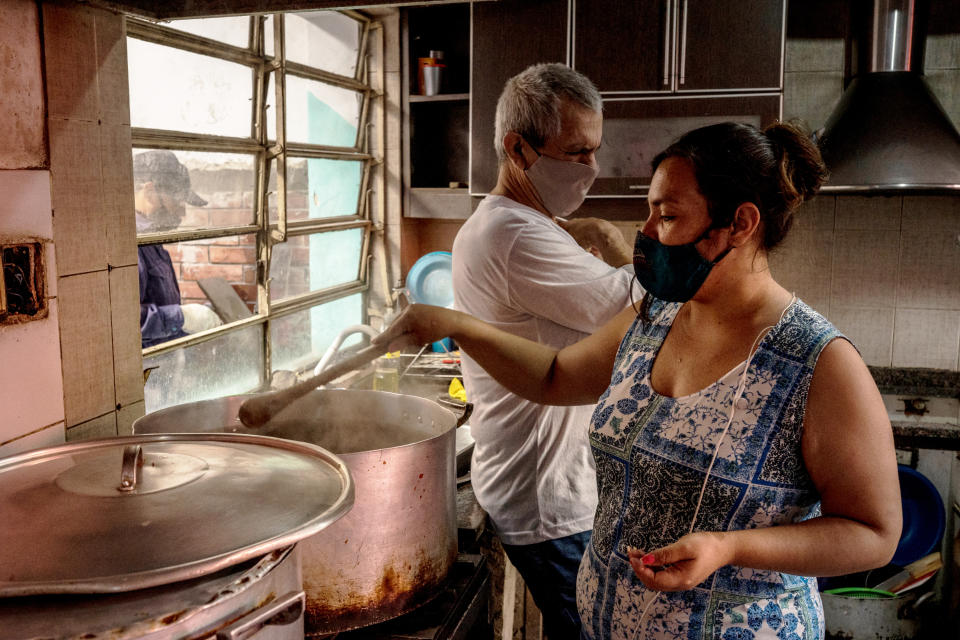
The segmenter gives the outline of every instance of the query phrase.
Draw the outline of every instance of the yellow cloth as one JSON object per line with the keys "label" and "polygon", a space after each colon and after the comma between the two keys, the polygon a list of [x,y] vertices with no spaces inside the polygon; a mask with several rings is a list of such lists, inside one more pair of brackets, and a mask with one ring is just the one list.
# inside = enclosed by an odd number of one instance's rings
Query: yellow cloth
{"label": "yellow cloth", "polygon": [[448,393],[451,397],[463,402],[467,401],[466,393],[462,383],[459,378],[454,378],[451,382],[448,389]]}

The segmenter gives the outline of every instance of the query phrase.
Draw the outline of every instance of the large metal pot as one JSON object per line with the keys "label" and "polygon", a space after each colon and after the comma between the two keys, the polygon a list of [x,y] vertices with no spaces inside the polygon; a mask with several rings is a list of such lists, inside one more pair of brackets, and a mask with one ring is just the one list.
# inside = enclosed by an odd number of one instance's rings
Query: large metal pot
{"label": "large metal pot", "polygon": [[189,637],[222,640],[301,640],[304,636],[304,600],[298,547],[294,546],[271,552],[258,560],[251,560],[208,576],[119,594],[97,594],[61,596],[29,596],[0,599],[0,625],[5,639],[103,638],[113,640],[170,640]]}
{"label": "large metal pot", "polygon": [[354,486],[344,462],[318,446],[256,435],[220,434],[155,434],[79,442],[39,449],[0,460],[0,605],[0,635],[6,640],[45,638],[110,638],[116,640],[171,640],[183,638],[230,640],[291,640],[303,637],[304,596],[299,551],[295,543],[322,530],[350,509],[354,499]]}
{"label": "large metal pot", "polygon": [[255,432],[243,426],[237,417],[240,404],[249,396],[239,395],[171,407],[142,417],[133,424],[135,433],[224,431],[261,434],[313,443],[331,451],[345,462],[355,482],[355,502],[352,511],[322,532],[302,541],[307,635],[321,635],[368,625],[403,614],[426,602],[440,591],[457,554],[456,523],[455,434],[456,414],[434,402],[418,397],[375,391],[333,389],[312,391]]}

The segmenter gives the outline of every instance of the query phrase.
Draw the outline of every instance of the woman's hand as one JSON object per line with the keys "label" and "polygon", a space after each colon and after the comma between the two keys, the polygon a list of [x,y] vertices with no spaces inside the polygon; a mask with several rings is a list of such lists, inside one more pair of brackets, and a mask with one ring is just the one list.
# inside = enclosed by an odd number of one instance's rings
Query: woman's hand
{"label": "woman's hand", "polygon": [[673,544],[648,553],[628,546],[628,558],[637,576],[648,588],[660,591],[677,591],[690,589],[699,584],[720,567],[730,563],[731,551],[724,534],[715,532],[698,532],[685,535]]}
{"label": "woman's hand", "polygon": [[412,347],[418,348],[423,345],[453,336],[456,331],[463,314],[447,308],[420,304],[413,304],[404,309],[381,333],[371,340],[372,344],[388,344],[391,351]]}

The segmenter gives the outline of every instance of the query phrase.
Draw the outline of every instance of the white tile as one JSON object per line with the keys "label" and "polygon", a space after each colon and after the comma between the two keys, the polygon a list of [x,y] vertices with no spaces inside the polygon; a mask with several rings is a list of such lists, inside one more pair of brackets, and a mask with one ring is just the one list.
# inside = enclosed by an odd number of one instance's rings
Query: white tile
{"label": "white tile", "polygon": [[133,426],[134,421],[145,415],[145,404],[143,400],[135,403],[125,406],[116,412],[117,429],[118,435],[133,435]]}
{"label": "white tile", "polygon": [[114,374],[110,298],[108,274],[106,270],[61,278],[59,285],[60,332],[64,382],[63,398],[66,422],[69,428],[115,410]]}
{"label": "white tile", "polygon": [[843,72],[789,72],[784,74],[783,114],[786,120],[797,118],[802,120],[813,132],[823,127],[843,93]]}
{"label": "white tile", "polygon": [[59,272],[61,276],[107,269],[107,225],[103,209],[103,188],[101,175],[99,126],[95,123],[50,118],[49,122],[51,157],[51,197],[54,214],[54,240],[57,246]]}
{"label": "white tile", "polygon": [[898,230],[837,230],[836,235],[831,292],[831,307],[895,307],[897,289],[900,234]]}
{"label": "white tile", "polygon": [[65,443],[65,429],[62,421],[16,439],[0,444],[0,458],[14,455],[41,448],[59,445]]}
{"label": "white tile", "polygon": [[785,60],[785,70],[789,72],[806,71],[806,72],[823,71],[844,72],[844,40],[840,38],[789,38],[786,43]]}
{"label": "white tile", "polygon": [[35,431],[41,428],[64,420],[63,389],[60,354],[60,342],[58,330],[58,308],[55,300],[51,300],[47,318],[21,324],[0,326],[0,405],[2,412],[0,419],[0,442],[5,442]]}
{"label": "white tile", "polygon": [[124,16],[114,12],[98,9],[94,13],[95,27],[95,39],[97,58],[97,73],[99,96],[99,111],[101,122],[105,124],[130,124],[127,55]]}
{"label": "white tile", "polygon": [[838,196],[836,208],[836,229],[871,230],[900,230],[901,223],[902,195],[882,195],[880,196]]}
{"label": "white tile", "polygon": [[960,348],[960,312],[939,310],[911,309],[898,309],[896,313],[894,334],[893,367],[919,367],[956,370]]}
{"label": "white tile", "polygon": [[895,312],[894,308],[878,309],[835,307],[830,310],[829,318],[834,325],[850,339],[860,352],[867,365],[891,367]]}
{"label": "white tile", "polygon": [[832,232],[827,231],[823,232],[812,229],[794,228],[787,236],[783,243],[770,254],[769,261],[771,273],[778,283],[795,294],[809,305],[821,313],[828,314],[830,306],[831,278],[834,240]]}
{"label": "white tile", "polygon": [[955,69],[960,68],[960,33],[949,33],[945,34],[929,34],[926,39],[925,44],[924,69],[927,71],[935,69]]}
{"label": "white tile", "polygon": [[69,442],[114,437],[118,435],[117,428],[116,411],[111,411],[106,414],[80,424],[67,428],[66,433],[66,440]]}
{"label": "white tile", "polygon": [[903,232],[914,231],[960,233],[960,195],[933,195],[911,196],[903,197],[902,228]]}
{"label": "white tile", "polygon": [[49,116],[82,119],[95,123],[98,116],[97,57],[96,52],[94,10],[74,3],[62,4],[44,3],[42,7],[43,34],[48,108]]}
{"label": "white tile", "polygon": [[960,310],[960,241],[953,232],[926,231],[918,229],[903,232],[901,238],[900,272],[897,303],[897,307]]}
{"label": "white tile", "polygon": [[835,229],[835,214],[837,197],[825,194],[821,194],[800,206],[794,213],[794,226],[790,233],[799,230],[813,230],[831,232]]}
{"label": "white tile", "polygon": [[960,69],[951,69],[947,70],[931,70],[924,74],[928,85],[942,107],[953,123],[960,123]]}
{"label": "white tile", "polygon": [[53,239],[53,223],[50,190],[50,172],[46,170],[0,170],[0,207],[0,236],[30,236],[48,239]]}
{"label": "white tile", "polygon": [[112,269],[109,274],[110,288],[110,305],[113,341],[113,355],[116,395],[116,404],[125,405],[143,400],[142,355],[139,318],[139,286],[138,271],[136,266]]}

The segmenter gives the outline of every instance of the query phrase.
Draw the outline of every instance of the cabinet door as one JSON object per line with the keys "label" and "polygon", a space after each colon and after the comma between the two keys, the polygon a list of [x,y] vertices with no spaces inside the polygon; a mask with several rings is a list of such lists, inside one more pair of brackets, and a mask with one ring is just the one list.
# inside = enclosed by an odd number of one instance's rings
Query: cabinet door
{"label": "cabinet door", "polygon": [[677,86],[678,91],[758,89],[776,90],[782,88],[782,69],[785,5],[784,0],[738,0],[734,2],[717,2],[713,0],[678,0],[681,7],[678,39]]}
{"label": "cabinet door", "polygon": [[543,62],[567,62],[566,50],[567,28],[567,0],[502,0],[498,2],[482,2],[473,4],[471,72],[471,107],[470,192],[474,194],[487,194],[496,184],[498,168],[494,137],[495,107],[506,80],[532,64]]}
{"label": "cabinet door", "polygon": [[668,53],[672,36],[671,22],[674,0],[635,0],[629,3],[618,0],[575,0],[575,19],[573,37],[573,66],[593,81],[600,91],[669,91],[671,87],[671,61]]}
{"label": "cabinet door", "polygon": [[596,155],[601,169],[598,177],[590,191],[588,196],[639,196],[647,193],[652,175],[651,162],[656,155],[682,134],[697,127],[728,121],[742,122],[756,126],[763,126],[779,118],[781,99],[779,95],[756,95],[752,96],[631,99],[605,99],[604,105],[603,145]]}

